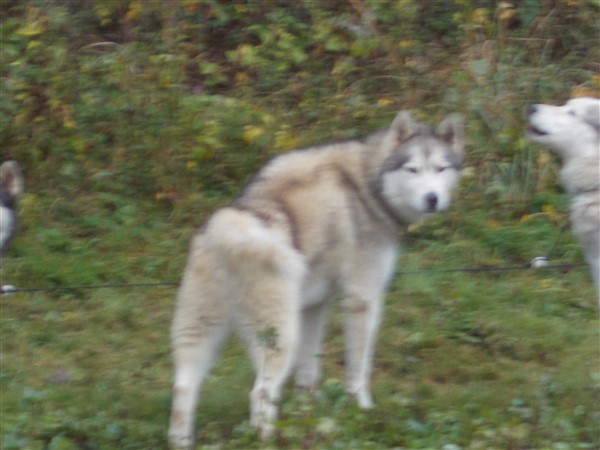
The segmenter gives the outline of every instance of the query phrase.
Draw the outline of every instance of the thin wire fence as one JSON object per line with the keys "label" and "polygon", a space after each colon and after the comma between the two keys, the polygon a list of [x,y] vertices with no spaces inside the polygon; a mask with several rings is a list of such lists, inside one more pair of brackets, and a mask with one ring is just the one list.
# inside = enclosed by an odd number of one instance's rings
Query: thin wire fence
{"label": "thin wire fence", "polygon": [[[585,266],[585,263],[577,263],[549,264],[549,261],[543,257],[536,257],[531,262],[522,265],[500,266],[489,266],[470,268],[428,269],[405,271],[397,271],[398,276],[412,275],[443,274],[446,273],[471,273],[475,274],[480,273],[503,272],[534,269],[555,270],[565,271]],[[47,287],[17,287],[10,285],[5,285],[0,288],[0,295],[19,293],[54,292],[63,291],[91,290],[96,289],[120,289],[143,288],[176,286],[180,283],[177,281],[162,281],[160,282],[130,283],[98,284],[84,285],[74,285]]]}

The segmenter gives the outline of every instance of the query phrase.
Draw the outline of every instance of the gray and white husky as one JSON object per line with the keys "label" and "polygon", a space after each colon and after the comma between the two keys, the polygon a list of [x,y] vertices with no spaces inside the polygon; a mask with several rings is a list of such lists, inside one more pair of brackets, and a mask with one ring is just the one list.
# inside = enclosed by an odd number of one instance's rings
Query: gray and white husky
{"label": "gray and white husky", "polygon": [[19,166],[16,162],[11,160],[5,162],[0,165],[0,255],[2,255],[7,248],[15,232],[17,219],[16,212],[16,204],[17,198],[23,191],[24,181]]}
{"label": "gray and white husky", "polygon": [[256,176],[237,201],[217,211],[194,237],[179,292],[172,330],[175,375],[169,436],[172,448],[187,449],[192,448],[195,411],[200,389],[226,336],[234,328],[247,344],[257,375],[250,397],[251,423],[266,437],[273,433],[281,387],[292,370],[296,369],[296,385],[311,389],[318,383],[321,370],[320,356],[328,298],[337,293],[342,294],[345,319],[347,390],[354,395],[362,409],[373,406],[369,383],[377,331],[382,313],[382,303],[387,284],[394,272],[397,256],[398,230],[448,207],[464,156],[463,123],[459,115],[449,115],[435,130],[414,120],[409,112],[399,113],[389,128],[364,139],[298,150],[275,158]]}
{"label": "gray and white husky", "polygon": [[600,306],[600,99],[587,97],[571,99],[564,106],[557,106],[537,104],[530,107],[529,114],[530,129],[528,135],[533,141],[546,145],[556,152],[562,161],[561,180],[566,190],[571,195],[570,216],[572,228],[584,249],[586,261],[590,267],[597,291]]}

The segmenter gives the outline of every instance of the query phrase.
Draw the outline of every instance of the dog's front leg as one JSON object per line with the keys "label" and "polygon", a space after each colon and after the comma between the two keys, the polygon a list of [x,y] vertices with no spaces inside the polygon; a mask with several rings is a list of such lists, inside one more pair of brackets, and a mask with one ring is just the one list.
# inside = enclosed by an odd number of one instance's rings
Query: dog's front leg
{"label": "dog's front leg", "polygon": [[393,239],[376,241],[370,240],[369,247],[363,252],[356,252],[356,258],[346,276],[343,285],[343,307],[345,318],[346,366],[346,390],[356,396],[360,408],[371,408],[373,404],[370,389],[370,379],[377,334],[381,318],[385,290],[394,271],[396,256],[396,247]]}
{"label": "dog's front leg", "polygon": [[307,389],[312,390],[316,388],[321,375],[321,346],[324,334],[328,308],[326,303],[323,302],[306,309],[302,311],[301,336],[301,344],[298,349],[296,381],[296,386],[301,389]]}
{"label": "dog's front leg", "polygon": [[349,294],[345,299],[344,309],[345,315],[346,361],[346,384],[348,392],[355,396],[361,408],[369,408],[374,406],[370,390],[370,377],[378,327],[380,322],[383,295],[378,295],[361,293]]}

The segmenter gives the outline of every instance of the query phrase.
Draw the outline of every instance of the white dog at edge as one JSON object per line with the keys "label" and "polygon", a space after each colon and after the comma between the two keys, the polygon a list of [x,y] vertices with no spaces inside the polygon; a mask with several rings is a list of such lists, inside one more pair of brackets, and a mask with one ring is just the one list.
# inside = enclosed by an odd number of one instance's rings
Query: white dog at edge
{"label": "white dog at edge", "polygon": [[345,319],[347,390],[356,397],[360,407],[367,408],[373,405],[369,384],[377,331],[381,316],[385,289],[393,274],[397,256],[398,230],[448,207],[464,156],[463,123],[458,115],[449,115],[435,130],[414,120],[408,112],[400,112],[389,128],[367,138],[295,151],[275,158],[261,171],[234,203],[217,211],[193,239],[187,265],[179,291],[172,331],[175,374],[169,438],[172,449],[193,449],[195,412],[201,386],[227,333],[234,328],[247,344],[257,375],[250,397],[251,422],[265,438],[273,433],[281,388],[292,369],[296,368],[296,385],[314,389],[320,378],[320,347],[324,332],[328,299],[338,291],[342,296]]}
{"label": "white dog at edge", "polygon": [[571,99],[564,106],[540,105],[531,105],[529,112],[529,138],[536,142],[546,145],[556,152],[562,161],[561,180],[566,190],[571,197],[570,218],[572,229],[584,249],[586,261],[589,265],[597,289],[598,301],[600,306],[600,99],[587,97]]}

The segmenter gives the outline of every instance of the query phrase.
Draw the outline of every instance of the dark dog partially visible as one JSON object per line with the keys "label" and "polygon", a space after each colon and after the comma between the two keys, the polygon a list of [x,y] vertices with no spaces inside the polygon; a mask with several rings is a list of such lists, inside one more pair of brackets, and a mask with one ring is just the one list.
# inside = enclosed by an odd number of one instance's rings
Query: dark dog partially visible
{"label": "dark dog partially visible", "polygon": [[15,233],[17,220],[16,213],[16,201],[18,196],[23,192],[24,182],[19,166],[15,161],[6,161],[0,167],[0,254],[3,254]]}

